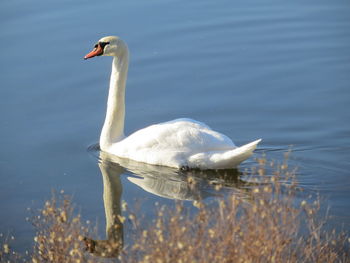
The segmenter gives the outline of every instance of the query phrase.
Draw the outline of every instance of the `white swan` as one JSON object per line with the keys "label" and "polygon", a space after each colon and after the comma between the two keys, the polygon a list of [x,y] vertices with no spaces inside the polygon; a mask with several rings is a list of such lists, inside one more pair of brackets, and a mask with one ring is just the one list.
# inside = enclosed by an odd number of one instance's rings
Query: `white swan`
{"label": "white swan", "polygon": [[110,56],[114,57],[112,65],[112,69],[108,99],[106,116],[100,138],[100,146],[101,150],[116,156],[150,164],[166,166],[177,168],[222,169],[227,168],[233,168],[246,159],[251,156],[260,139],[240,147],[236,147],[234,143],[228,137],[213,130],[203,123],[189,119],[178,119],[150,126],[136,132],[127,137],[124,136],[125,100],[125,88],[127,76],[129,54],[127,46],[124,41],[118,37],[112,36],[108,36],[100,39],[93,50],[84,57],[85,60],[97,56]]}

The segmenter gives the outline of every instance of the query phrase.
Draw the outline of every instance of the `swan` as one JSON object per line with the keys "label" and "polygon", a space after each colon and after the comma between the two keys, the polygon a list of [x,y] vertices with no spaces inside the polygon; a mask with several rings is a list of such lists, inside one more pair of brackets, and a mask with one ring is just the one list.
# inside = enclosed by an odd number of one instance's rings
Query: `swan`
{"label": "swan", "polygon": [[125,102],[125,89],[128,69],[129,53],[127,45],[121,38],[114,36],[108,36],[100,39],[95,45],[93,50],[84,57],[85,60],[98,56],[112,56],[113,58],[105,121],[101,132],[99,144],[101,150],[110,154],[123,158],[154,165],[166,166],[181,169],[181,168],[216,169],[224,169],[233,168],[251,156],[261,139],[252,142],[239,147],[236,146],[231,139],[224,135],[213,130],[205,124],[191,119],[183,118],[153,125],[137,131],[127,137],[124,136]]}

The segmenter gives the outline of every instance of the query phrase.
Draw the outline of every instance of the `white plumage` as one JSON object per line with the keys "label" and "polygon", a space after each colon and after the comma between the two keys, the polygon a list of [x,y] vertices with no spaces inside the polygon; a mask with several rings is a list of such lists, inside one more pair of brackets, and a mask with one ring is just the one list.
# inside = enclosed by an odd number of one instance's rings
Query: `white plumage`
{"label": "white plumage", "polygon": [[112,145],[107,151],[117,156],[155,165],[161,165],[179,168],[184,167],[206,169],[210,169],[231,168],[236,166],[251,155],[257,144],[260,140],[243,147],[236,147],[230,138],[211,129],[205,124],[189,119],[178,119],[167,122],[153,125],[137,131],[126,138]]}

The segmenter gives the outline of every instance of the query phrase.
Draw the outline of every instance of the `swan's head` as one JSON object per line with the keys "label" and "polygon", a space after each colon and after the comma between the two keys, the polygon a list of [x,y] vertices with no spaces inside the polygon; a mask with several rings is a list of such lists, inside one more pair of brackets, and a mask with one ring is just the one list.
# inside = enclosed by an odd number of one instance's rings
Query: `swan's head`
{"label": "swan's head", "polygon": [[113,36],[107,36],[102,38],[95,44],[95,45],[93,50],[84,57],[85,60],[96,56],[118,56],[127,49],[127,47],[125,43],[119,37]]}

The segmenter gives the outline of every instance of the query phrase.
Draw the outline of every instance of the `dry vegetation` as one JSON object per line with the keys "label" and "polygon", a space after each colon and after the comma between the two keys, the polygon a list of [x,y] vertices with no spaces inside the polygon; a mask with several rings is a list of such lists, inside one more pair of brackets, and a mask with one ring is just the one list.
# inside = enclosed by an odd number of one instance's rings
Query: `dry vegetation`
{"label": "dry vegetation", "polygon": [[[234,195],[227,198],[209,203],[196,201],[192,204],[196,207],[196,213],[189,213],[189,209],[180,202],[172,209],[165,207],[158,207],[156,218],[151,227],[145,228],[145,224],[132,211],[124,211],[126,218],[119,218],[126,224],[130,224],[133,229],[133,244],[125,245],[119,256],[120,262],[349,262],[349,237],[344,234],[340,234],[335,231],[324,230],[325,218],[319,219],[320,200],[314,198],[300,200],[296,197],[300,190],[295,179],[295,171],[291,171],[288,167],[287,160],[280,164],[269,162],[264,157],[258,160],[258,166],[248,173],[255,175],[253,179],[259,183],[255,186],[247,188],[245,197]],[[54,198],[45,204],[39,215],[35,217],[33,222],[37,231],[33,251],[24,257],[11,251],[6,239],[2,240],[1,262],[19,262],[27,260],[33,262],[100,262],[101,258],[90,254],[91,248],[84,238],[89,230],[81,223],[80,216],[74,216],[72,203],[66,198]],[[106,246],[106,255],[116,246],[120,249],[120,244],[110,244],[111,247]]]}
{"label": "dry vegetation", "polygon": [[31,262],[35,263],[44,262],[87,262],[88,255],[84,252],[84,248],[83,244],[84,234],[89,233],[88,228],[81,223],[80,215],[74,215],[74,207],[69,196],[53,194],[51,200],[46,202],[43,209],[40,211],[38,215],[33,215],[31,221],[36,230],[36,236],[32,238],[34,239],[33,252],[22,255],[10,250],[10,245],[11,243],[9,239],[2,240],[3,244],[2,245],[3,249],[0,253],[0,262]]}

